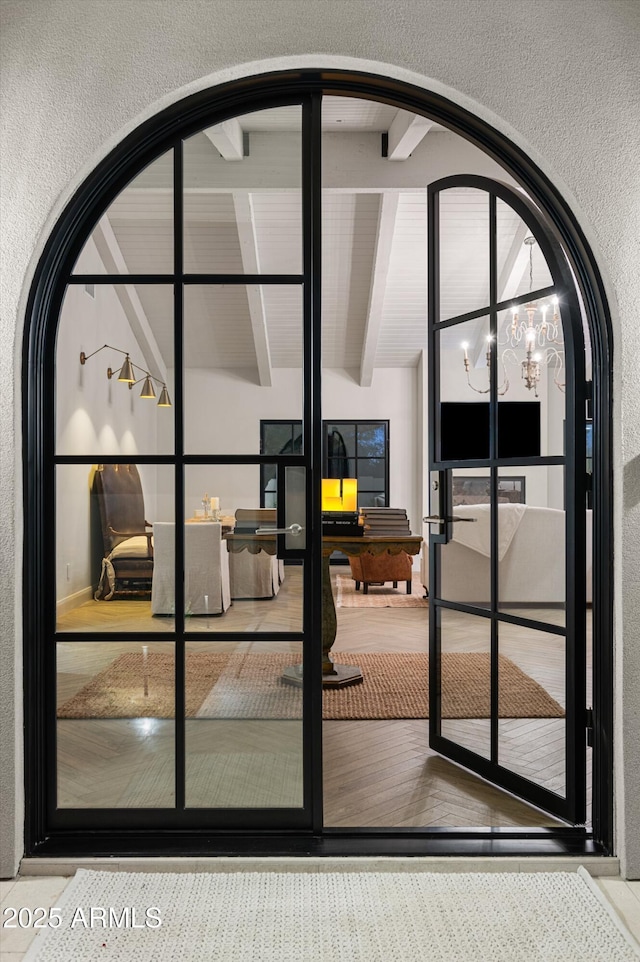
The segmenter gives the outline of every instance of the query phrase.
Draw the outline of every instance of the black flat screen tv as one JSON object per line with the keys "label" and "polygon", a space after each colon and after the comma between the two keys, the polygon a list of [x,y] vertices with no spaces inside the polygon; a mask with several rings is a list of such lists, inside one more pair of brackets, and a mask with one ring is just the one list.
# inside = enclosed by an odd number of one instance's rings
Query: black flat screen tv
{"label": "black flat screen tv", "polygon": [[[489,402],[441,402],[441,461],[484,459],[490,458],[489,433]],[[498,458],[524,458],[540,456],[540,446],[541,418],[539,401],[513,402],[499,400],[498,406]]]}

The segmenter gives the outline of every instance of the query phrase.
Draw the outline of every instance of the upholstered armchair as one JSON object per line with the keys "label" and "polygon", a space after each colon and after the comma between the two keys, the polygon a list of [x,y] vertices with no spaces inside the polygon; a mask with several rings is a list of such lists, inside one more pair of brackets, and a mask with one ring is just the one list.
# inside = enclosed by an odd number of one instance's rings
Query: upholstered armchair
{"label": "upholstered armchair", "polygon": [[363,593],[367,594],[370,585],[392,582],[395,589],[399,582],[406,581],[406,594],[412,594],[412,558],[405,551],[393,555],[386,552],[375,556],[366,553],[349,558],[352,577],[355,581],[355,587],[358,591],[361,583],[363,587]]}
{"label": "upholstered armchair", "polygon": [[107,601],[131,597],[150,598],[153,569],[153,543],[151,527],[145,519],[144,498],[138,470],[135,464],[105,464],[99,465],[94,474],[91,494],[97,501],[102,529],[104,551],[100,579],[94,595],[95,599]]}
{"label": "upholstered armchair", "polygon": [[[276,539],[274,535],[271,551],[261,549],[256,545],[248,545],[239,550],[234,550],[230,543],[229,563],[232,600],[265,599],[272,598],[277,594],[284,579],[284,563],[276,557]],[[252,509],[239,509],[235,513],[235,523],[234,534],[252,534],[261,526],[276,526],[276,510],[264,508]]]}

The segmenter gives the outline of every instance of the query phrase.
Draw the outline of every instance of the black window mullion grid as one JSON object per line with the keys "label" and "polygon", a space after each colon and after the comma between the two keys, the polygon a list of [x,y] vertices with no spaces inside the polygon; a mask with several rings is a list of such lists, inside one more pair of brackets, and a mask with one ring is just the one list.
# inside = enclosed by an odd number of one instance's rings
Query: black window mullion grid
{"label": "black window mullion grid", "polygon": [[185,809],[186,785],[186,694],[185,689],[186,679],[184,563],[184,505],[185,501],[184,454],[184,380],[183,369],[184,347],[184,297],[183,278],[184,256],[184,207],[183,198],[184,144],[181,139],[175,146],[173,180],[174,202],[174,412],[175,463],[174,482],[174,502],[175,562],[174,583],[175,605],[175,759],[175,806],[178,813]]}
{"label": "black window mullion grid", "polygon": [[537,300],[555,295],[561,297],[562,291],[556,284],[541,289],[533,290],[523,295],[518,295],[503,301],[497,301],[497,288],[491,293],[488,307],[478,308],[460,315],[456,315],[439,321],[436,326],[439,331],[475,319],[486,316],[490,309],[498,313],[515,306],[519,306],[533,300]]}
{"label": "black window mullion grid", "polygon": [[[439,359],[440,345],[440,335],[437,326],[440,310],[440,258],[439,237],[440,193],[429,187],[428,192],[427,242],[427,326],[428,338],[427,361],[429,393],[427,442],[429,471],[427,501],[430,513],[434,501],[431,496],[434,469],[441,454],[441,376]],[[444,537],[429,526],[429,593],[430,597],[428,634],[429,656],[429,746],[433,745],[441,736],[441,609],[433,601],[441,595],[440,560],[440,544]],[[445,474],[440,470],[439,477],[440,491],[438,501],[440,505],[440,517],[446,517],[444,501],[448,484],[444,483]]]}
{"label": "black window mullion grid", "polygon": [[[498,469],[495,463],[490,470],[490,502],[491,506],[490,525],[490,594],[491,610],[490,671],[491,683],[490,756],[492,764],[498,764],[499,732],[498,712],[499,706],[498,636],[498,625],[496,617],[498,605]],[[492,306],[489,314],[491,367],[490,376],[490,456],[493,462],[497,462],[499,441],[498,428],[498,318],[496,309],[498,276],[497,261],[497,207],[495,194],[489,194],[489,299]]]}
{"label": "black window mullion grid", "polygon": [[[304,275],[292,274],[188,274],[181,273],[182,283],[186,285],[210,284],[265,285],[301,285],[304,279]],[[171,274],[83,274],[70,276],[68,283],[72,285],[94,284],[99,285],[172,285],[175,276]]]}
{"label": "black window mullion grid", "polygon": [[322,197],[321,148],[322,94],[316,93],[304,98],[302,112],[302,186],[304,290],[303,295],[304,354],[303,447],[307,466],[306,507],[308,562],[304,567],[304,585],[303,626],[305,635],[304,652],[303,693],[304,697],[303,728],[305,790],[305,808],[310,805],[312,831],[318,836],[323,830],[322,699],[322,541],[321,536],[309,537],[313,533],[321,533],[322,434],[321,383],[322,372],[321,287]]}
{"label": "black window mullion grid", "polygon": [[565,511],[566,529],[565,548],[566,618],[565,686],[566,692],[566,776],[567,796],[578,822],[583,822],[586,816],[586,718],[584,714],[586,691],[586,592],[585,565],[578,571],[576,567],[576,557],[586,560],[586,445],[585,426],[588,393],[583,345],[579,342],[576,351],[575,332],[581,330],[580,311],[574,291],[565,301],[570,323],[565,324],[566,395],[567,399],[565,442],[566,465],[565,470]]}
{"label": "black window mullion grid", "polygon": [[[42,625],[45,644],[44,652],[38,651],[37,668],[43,666],[45,671],[35,680],[38,687],[42,679],[57,679],[57,654],[58,646],[56,637],[57,617],[56,599],[57,589],[55,574],[51,575],[42,566],[42,560],[51,556],[51,571],[56,572],[57,534],[57,501],[56,492],[59,476],[55,461],[56,441],[56,409],[55,356],[57,338],[51,326],[47,332],[46,352],[51,361],[48,365],[42,408],[42,421],[37,428],[42,431],[43,461],[41,478],[33,479],[33,489],[42,520],[38,533],[44,538],[37,553],[40,569],[35,590],[41,596],[43,614]],[[43,695],[44,715],[39,703],[36,710],[44,724],[43,743],[44,747],[45,791],[40,810],[45,811],[49,824],[54,819],[58,804],[57,697],[57,684],[45,683]],[[56,294],[55,315],[57,319],[56,331],[59,327],[64,299],[65,285],[60,284]],[[40,786],[39,771],[32,784]],[[28,613],[25,626],[28,630],[31,613],[27,608]],[[26,370],[25,383],[30,381],[30,372]],[[33,690],[27,694],[27,705],[31,700]],[[30,799],[26,796],[26,808],[28,813]]]}

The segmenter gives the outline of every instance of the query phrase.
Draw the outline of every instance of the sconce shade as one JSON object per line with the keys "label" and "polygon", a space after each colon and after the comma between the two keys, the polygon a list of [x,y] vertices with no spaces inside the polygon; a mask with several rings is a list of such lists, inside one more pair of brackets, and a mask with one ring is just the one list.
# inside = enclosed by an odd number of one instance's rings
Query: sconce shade
{"label": "sconce shade", "polygon": [[357,512],[357,480],[349,478],[345,479],[322,479],[322,508],[323,512]]}
{"label": "sconce shade", "polygon": [[133,368],[133,366],[128,355],[127,354],[117,379],[122,382],[135,383],[136,379]]}
{"label": "sconce shade", "polygon": [[156,394],[151,380],[151,376],[147,375],[144,382],[140,395],[141,398],[155,398]]}
{"label": "sconce shade", "polygon": [[169,395],[167,390],[166,385],[163,385],[161,393],[158,402],[157,406],[166,407],[171,407],[171,403]]}

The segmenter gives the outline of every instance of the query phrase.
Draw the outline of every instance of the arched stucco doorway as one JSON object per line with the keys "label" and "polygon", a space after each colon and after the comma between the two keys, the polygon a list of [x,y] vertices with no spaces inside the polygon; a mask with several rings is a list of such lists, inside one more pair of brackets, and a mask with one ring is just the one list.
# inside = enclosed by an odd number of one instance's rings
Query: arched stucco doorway
{"label": "arched stucco doorway", "polygon": [[[233,118],[244,112],[300,106],[302,138],[300,160],[303,219],[299,273],[271,271],[269,280],[244,262],[244,284],[300,285],[308,337],[299,359],[309,386],[303,400],[302,416],[318,423],[318,395],[312,389],[320,358],[314,354],[313,320],[319,309],[320,227],[319,116],[322,96],[357,98],[390,105],[441,124],[483,151],[506,170],[538,208],[573,277],[594,351],[592,411],[595,441],[593,459],[595,573],[593,611],[600,646],[594,652],[598,683],[594,692],[592,734],[595,751],[594,839],[606,851],[611,844],[610,756],[611,674],[610,585],[596,560],[608,557],[610,500],[609,443],[609,347],[606,311],[595,265],[573,216],[543,175],[523,152],[475,116],[440,96],[398,82],[363,74],[322,71],[292,71],[236,82],[196,94],[142,125],[113,150],[86,181],[57,223],[40,263],[29,303],[30,324],[25,342],[26,369],[37,373],[26,380],[26,432],[30,463],[39,466],[27,478],[26,635],[30,640],[25,652],[27,683],[39,710],[28,718],[29,791],[43,803],[32,807],[28,849],[33,853],[47,836],[51,851],[79,851],[89,843],[84,832],[99,828],[116,848],[118,829],[138,830],[140,851],[162,851],[166,832],[184,832],[195,838],[210,831],[210,822],[198,813],[177,821],[166,812],[117,811],[93,823],[88,810],[56,807],[54,759],[56,700],[49,686],[56,667],[52,634],[56,596],[44,545],[53,543],[55,512],[52,498],[64,473],[101,459],[122,460],[123,453],[98,450],[54,452],[54,386],[56,327],[67,293],[66,286],[120,284],[125,278],[116,265],[106,272],[77,272],[76,262],[97,220],[136,174],[171,151],[173,185],[181,190],[185,155],[176,147],[205,128],[222,128],[228,142],[222,149],[243,155],[243,144],[234,140]],[[157,474],[176,467],[173,489],[175,513],[185,506],[185,488],[179,472],[192,473],[205,456],[201,451],[184,451],[184,419],[175,421],[173,440],[181,448],[134,455],[138,464],[153,466]],[[179,323],[171,350],[174,369],[179,372],[183,348],[185,253],[181,239],[174,246],[174,260],[164,269],[137,278],[142,284],[170,285]],[[309,607],[297,630],[302,646],[322,615],[318,598],[319,548],[309,540],[298,558],[295,546],[286,545],[289,560],[304,562]],[[308,776],[319,767],[320,739],[311,722],[318,706],[319,667],[311,656],[303,744],[304,770]],[[286,829],[298,831],[300,840],[322,827],[319,789],[309,781],[300,813],[289,813]],[[319,525],[317,466],[321,463],[320,436],[317,430],[308,462],[278,462],[283,470],[316,466],[305,509],[308,530]],[[229,830],[271,829],[275,839],[285,826],[281,821],[228,819],[224,845],[229,847]],[[184,690],[184,651],[190,640],[184,618],[175,626],[177,690]],[[186,283],[238,283],[222,270],[203,273],[194,269]],[[173,211],[175,236],[182,238],[184,206],[176,201]],[[85,643],[101,645],[101,636],[94,623],[82,634]],[[183,694],[178,696],[175,707],[183,713],[176,729],[185,734]],[[218,464],[243,463],[229,452],[216,456]],[[176,548],[176,565],[184,569],[186,542]],[[184,611],[184,593],[176,578],[175,605]],[[184,767],[184,750],[176,751],[176,771]],[[182,397],[181,374],[175,373],[175,395]],[[427,851],[430,839],[428,830],[416,843]],[[184,790],[177,795],[176,808],[184,810]],[[53,630],[58,645],[73,641]],[[353,850],[356,840],[344,837],[345,850]],[[572,479],[577,469],[575,459],[566,465]],[[126,281],[135,284],[136,274],[127,274]],[[142,828],[152,822],[151,834]]]}

